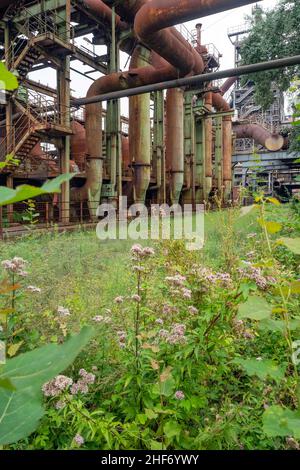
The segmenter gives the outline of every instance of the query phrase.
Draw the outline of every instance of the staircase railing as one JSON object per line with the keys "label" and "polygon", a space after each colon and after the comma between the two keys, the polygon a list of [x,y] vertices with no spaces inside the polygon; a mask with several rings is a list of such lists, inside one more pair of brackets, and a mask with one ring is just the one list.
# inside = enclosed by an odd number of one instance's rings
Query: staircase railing
{"label": "staircase railing", "polygon": [[14,153],[17,146],[22,140],[25,136],[29,132],[33,125],[33,123],[29,116],[21,115],[14,123],[7,135],[0,142],[0,161],[4,160],[7,154]]}
{"label": "staircase railing", "polygon": [[247,98],[250,94],[254,92],[254,86],[251,86],[247,88],[244,93],[237,97],[237,95],[235,101],[238,105],[240,103]]}
{"label": "staircase railing", "polygon": [[[74,30],[71,24],[67,23],[55,12],[44,12],[39,15],[32,15],[24,6],[22,9],[22,13],[25,17],[23,23],[16,23],[19,33],[12,41],[6,53],[5,59],[8,63],[9,68],[13,70],[15,61],[26,45],[27,47],[29,40],[43,35],[48,36],[52,35],[65,42],[74,42]],[[57,23],[66,24],[64,28],[59,27]]]}

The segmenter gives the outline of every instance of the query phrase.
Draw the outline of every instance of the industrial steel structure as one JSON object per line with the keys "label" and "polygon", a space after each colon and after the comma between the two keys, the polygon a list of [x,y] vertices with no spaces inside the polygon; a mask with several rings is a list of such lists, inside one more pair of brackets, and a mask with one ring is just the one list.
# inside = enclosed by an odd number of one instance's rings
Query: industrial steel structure
{"label": "industrial steel structure", "polygon": [[[0,60],[5,61],[7,68],[17,74],[20,86],[16,92],[7,92],[5,102],[0,103],[0,162],[8,154],[14,155],[21,163],[17,166],[6,167],[0,175],[1,183],[10,187],[29,181],[38,184],[49,178],[71,171],[77,173],[72,181],[63,185],[61,195],[44,201],[39,217],[46,222],[57,221],[67,224],[71,221],[94,221],[100,200],[118,204],[118,196],[126,194],[129,202],[164,203],[188,202],[194,204],[207,200],[214,187],[225,200],[232,196],[232,159],[234,136],[252,138],[271,151],[279,151],[285,142],[281,136],[260,127],[232,125],[234,110],[223,96],[233,83],[232,78],[222,84],[209,81],[165,91],[160,90],[129,97],[129,118],[121,116],[119,99],[110,100],[104,110],[101,101],[88,100],[84,108],[79,106],[80,101],[71,96],[70,73],[75,59],[90,67],[88,74],[92,82],[86,98],[144,86],[215,71],[219,68],[220,55],[212,45],[202,45],[200,23],[193,32],[175,26],[184,22],[255,2],[247,0],[189,0],[121,0],[1,0],[0,5]],[[56,69],[57,87],[53,89],[30,80],[30,72],[50,68]],[[92,44],[106,46],[106,54],[97,55],[94,48],[83,47],[80,40],[87,34],[92,34]],[[120,71],[120,55],[123,51],[131,57],[128,71]],[[13,207],[8,207],[6,217],[11,224],[15,217]],[[101,76],[95,80],[91,78],[97,71]]]}
{"label": "industrial steel structure", "polygon": [[[245,81],[239,76],[234,83],[230,95],[229,100],[235,111],[234,125],[235,137],[233,152],[234,180],[235,185],[247,185],[251,180],[260,179],[261,183],[268,186],[268,191],[272,193],[274,181],[288,184],[290,188],[299,191],[300,186],[294,177],[300,174],[300,167],[296,162],[297,156],[288,152],[288,141],[287,136],[293,124],[285,119],[285,102],[284,93],[273,83],[272,90],[274,98],[272,105],[268,109],[264,109],[255,100],[255,85],[251,80]],[[240,68],[242,62],[241,57],[241,48],[244,40],[251,31],[251,25],[247,23],[228,29],[228,36],[234,47],[235,68]],[[265,138],[270,132],[282,136],[283,142],[280,151],[270,153],[266,151]],[[255,5],[252,12],[262,7]]]}

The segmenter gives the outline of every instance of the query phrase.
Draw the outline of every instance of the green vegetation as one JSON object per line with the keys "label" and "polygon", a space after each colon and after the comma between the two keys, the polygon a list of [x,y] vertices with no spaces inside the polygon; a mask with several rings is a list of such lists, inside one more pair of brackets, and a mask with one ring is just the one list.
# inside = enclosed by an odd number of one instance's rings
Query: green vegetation
{"label": "green vegetation", "polygon": [[[300,46],[298,30],[300,19],[300,5],[298,0],[279,0],[277,6],[273,9],[265,13],[261,7],[256,8],[250,20],[251,24],[251,31],[243,43],[241,50],[242,60],[244,64],[249,64],[296,55],[300,54]],[[257,103],[262,105],[266,110],[273,102],[273,98],[272,83],[275,83],[283,91],[288,91],[292,83],[299,74],[299,66],[295,66],[261,73],[251,74],[247,79],[252,79],[255,85]]]}
{"label": "green vegetation", "polygon": [[[299,274],[300,218],[292,206],[281,206],[276,199],[257,196],[253,208],[235,208],[206,214],[206,243],[203,251],[189,252],[182,241],[160,241],[149,247],[118,241],[100,242],[94,233],[83,230],[75,233],[38,235],[33,230],[24,238],[0,246],[3,272],[1,292],[2,310],[2,339],[7,340],[8,363],[0,371],[0,411],[12,393],[17,401],[34,395],[25,428],[16,434],[9,414],[0,418],[0,443],[7,449],[280,449],[299,448],[300,432],[298,358],[300,323]],[[45,367],[43,357],[52,350],[53,367]],[[24,383],[18,381],[17,364],[22,364]],[[25,382],[35,368],[36,381]],[[37,367],[30,357],[39,358]]]}

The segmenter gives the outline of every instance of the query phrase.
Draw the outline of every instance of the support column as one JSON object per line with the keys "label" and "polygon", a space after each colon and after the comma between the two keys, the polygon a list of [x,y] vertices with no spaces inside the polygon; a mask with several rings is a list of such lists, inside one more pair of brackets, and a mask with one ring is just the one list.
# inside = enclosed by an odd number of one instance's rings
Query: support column
{"label": "support column", "polygon": [[223,193],[223,170],[222,166],[223,148],[223,123],[222,116],[216,116],[215,121],[215,176],[217,187],[218,192],[218,196],[221,197]]}
{"label": "support column", "polygon": [[195,124],[195,150],[196,172],[196,176],[195,180],[196,186],[196,195],[195,200],[196,204],[200,204],[204,202],[205,186],[205,120],[202,118],[197,118]]}
{"label": "support column", "polygon": [[[66,127],[70,127],[70,58],[68,57],[62,60],[61,69],[57,73],[58,93],[59,103],[60,123]],[[60,199],[60,221],[65,224],[70,223],[70,181],[62,184]],[[70,136],[65,136],[63,139],[63,147],[60,153],[60,167],[61,173],[70,173]],[[65,18],[66,22],[62,25],[65,29],[69,40],[71,39],[70,34],[71,8],[71,0],[66,0]]]}
{"label": "support column", "polygon": [[[207,201],[210,193],[212,189],[212,178],[213,174],[212,159],[212,136],[213,124],[212,117],[208,116],[205,119],[205,176],[204,195],[204,199]],[[210,92],[205,95],[205,102],[206,108],[210,113],[212,110],[212,93]]]}
{"label": "support column", "polygon": [[[106,155],[109,171],[110,184],[104,184],[102,187],[102,195],[112,202],[117,200],[117,191],[121,196],[122,190],[122,173],[120,174],[122,168],[121,161],[121,137],[120,100],[113,100],[107,103],[106,146]],[[113,73],[117,71],[119,67],[119,48],[116,37],[115,8],[113,5],[112,10],[112,30],[109,54],[110,58],[109,63],[109,73]],[[117,173],[119,177],[117,189]]]}
{"label": "support column", "polygon": [[183,197],[184,203],[189,204],[195,204],[195,122],[192,103],[193,97],[193,93],[185,93],[184,114],[184,186],[184,190]]}
{"label": "support column", "polygon": [[[14,151],[14,139],[13,116],[13,105],[9,95],[6,93],[7,102],[5,106],[6,132],[6,151],[8,155]],[[8,70],[12,69],[11,68],[11,64],[12,58],[9,52],[11,43],[10,40],[10,29],[8,23],[5,23],[4,33],[5,57],[5,63]],[[7,205],[7,217],[9,223],[13,223],[13,215],[14,209],[13,205]],[[6,184],[8,188],[13,188],[13,175],[7,176]]]}

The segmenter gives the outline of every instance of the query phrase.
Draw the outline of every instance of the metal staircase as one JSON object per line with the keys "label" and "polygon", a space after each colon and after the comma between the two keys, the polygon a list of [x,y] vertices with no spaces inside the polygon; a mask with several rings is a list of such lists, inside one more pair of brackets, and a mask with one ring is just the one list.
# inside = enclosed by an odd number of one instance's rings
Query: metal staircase
{"label": "metal staircase", "polygon": [[59,110],[57,104],[53,101],[48,100],[42,95],[28,91],[28,95],[26,98],[26,102],[15,99],[14,102],[16,109],[18,112],[17,117],[13,124],[12,128],[5,138],[0,141],[0,161],[4,160],[6,155],[10,154],[18,158],[22,161],[30,157],[30,154],[36,144],[42,140],[44,136],[54,136],[58,133],[68,135],[73,132],[68,128],[63,125],[62,114],[66,114]]}
{"label": "metal staircase", "polygon": [[238,104],[242,102],[250,95],[255,92],[255,90],[254,86],[250,86],[244,89],[240,89],[239,91],[240,93],[238,96],[236,92],[235,103]]}
{"label": "metal staircase", "polygon": [[[6,60],[8,67],[11,71],[17,71],[21,81],[26,77],[36,63],[45,55],[43,46],[47,47],[47,57],[51,52],[51,47],[55,49],[59,49],[61,54],[70,54],[73,47],[73,40],[69,38],[72,33],[72,27],[63,23],[63,19],[59,18],[55,13],[48,12],[34,17],[26,8],[22,8],[23,21],[15,22],[14,25],[17,31],[15,38],[11,41],[11,45],[6,53],[6,58],[3,50],[1,60]],[[19,2],[16,7],[12,5],[12,10],[7,11],[6,17],[10,18],[19,13],[21,7]]]}

